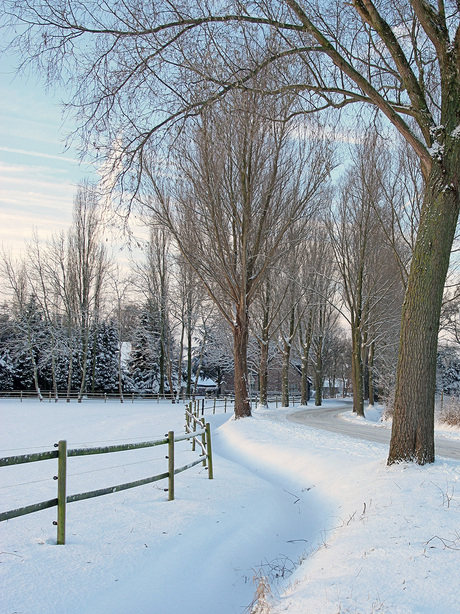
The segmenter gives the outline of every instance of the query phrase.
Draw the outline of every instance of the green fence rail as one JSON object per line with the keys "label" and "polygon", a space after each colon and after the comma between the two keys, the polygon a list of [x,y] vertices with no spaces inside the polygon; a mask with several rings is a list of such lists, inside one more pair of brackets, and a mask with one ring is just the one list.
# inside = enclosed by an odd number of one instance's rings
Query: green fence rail
{"label": "green fence rail", "polygon": [[[168,479],[168,500],[174,500],[174,476],[199,464],[203,464],[208,470],[208,478],[213,479],[212,451],[210,425],[202,421],[199,429],[176,436],[172,430],[162,439],[149,441],[91,448],[67,449],[67,443],[64,439],[55,444],[57,450],[0,458],[0,467],[4,467],[58,458],[57,492],[57,498],[6,511],[0,513],[0,522],[52,507],[57,506],[57,544],[65,544],[66,516],[66,504],[114,493],[165,479]],[[166,472],[145,478],[96,490],[70,495],[66,495],[67,471],[67,458],[72,457],[127,451],[157,446],[168,445],[168,468]],[[197,437],[201,437],[200,442],[201,454],[199,458],[181,467],[175,467],[174,446],[175,442],[192,439],[194,451]]]}

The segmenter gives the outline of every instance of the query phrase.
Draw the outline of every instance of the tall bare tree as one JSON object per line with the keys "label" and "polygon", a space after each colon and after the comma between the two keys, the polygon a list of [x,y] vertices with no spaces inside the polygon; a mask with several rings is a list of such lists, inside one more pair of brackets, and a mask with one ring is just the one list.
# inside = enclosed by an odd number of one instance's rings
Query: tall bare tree
{"label": "tall bare tree", "polygon": [[279,107],[279,121],[268,119],[263,99],[259,94],[234,93],[224,102],[206,111],[184,136],[184,144],[177,159],[178,175],[159,186],[158,171],[151,177],[157,191],[157,198],[147,203],[173,234],[179,248],[199,277],[233,331],[235,380],[235,415],[240,418],[251,414],[248,390],[248,373],[247,358],[249,327],[249,309],[269,267],[282,256],[285,234],[296,225],[300,233],[318,204],[317,197],[330,169],[329,149],[320,137],[308,143],[292,131],[299,125],[289,121],[290,107]]}
{"label": "tall bare tree", "polygon": [[105,246],[102,240],[103,218],[97,190],[87,182],[79,186],[74,201],[73,224],[68,235],[67,258],[69,289],[69,297],[71,301],[71,311],[78,327],[80,338],[80,357],[79,364],[81,381],[78,398],[79,403],[86,390],[88,363],[91,331],[97,328],[102,306],[104,284],[108,281],[109,259]]}
{"label": "tall bare tree", "polygon": [[166,228],[158,227],[150,219],[149,239],[146,245],[144,260],[135,266],[138,287],[145,300],[152,317],[156,322],[158,328],[159,342],[159,355],[158,359],[159,375],[159,394],[164,395],[167,383],[171,394],[173,394],[174,387],[173,380],[173,351],[174,339],[171,318],[171,297],[172,237]]}

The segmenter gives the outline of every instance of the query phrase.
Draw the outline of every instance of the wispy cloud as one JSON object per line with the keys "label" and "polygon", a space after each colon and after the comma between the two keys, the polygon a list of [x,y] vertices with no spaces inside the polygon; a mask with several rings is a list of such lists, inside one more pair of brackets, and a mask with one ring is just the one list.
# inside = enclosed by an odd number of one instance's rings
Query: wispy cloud
{"label": "wispy cloud", "polygon": [[66,161],[70,163],[79,163],[78,160],[61,155],[48,154],[43,152],[31,151],[26,150],[0,146],[0,151],[17,154],[31,156],[46,159],[57,160],[62,161]]}

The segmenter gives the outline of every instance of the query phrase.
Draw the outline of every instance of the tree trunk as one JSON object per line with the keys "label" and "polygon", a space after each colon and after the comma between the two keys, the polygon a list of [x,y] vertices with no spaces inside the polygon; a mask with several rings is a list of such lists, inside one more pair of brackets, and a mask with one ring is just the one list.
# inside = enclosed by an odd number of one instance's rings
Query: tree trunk
{"label": "tree trunk", "polygon": [[295,308],[292,306],[289,324],[289,333],[288,338],[284,340],[282,371],[282,407],[289,407],[289,372],[291,352],[295,331]]}
{"label": "tree trunk", "polygon": [[436,364],[439,320],[445,281],[460,207],[459,182],[460,160],[460,138],[451,138],[450,151],[444,150],[444,164],[434,161],[427,187],[403,305],[396,384],[393,422],[388,464],[404,461],[414,461],[421,465],[434,462],[434,411]]}
{"label": "tree trunk", "polygon": [[313,324],[312,313],[310,312],[305,338],[303,340],[301,326],[299,330],[301,354],[301,405],[307,405],[310,394],[310,389],[308,379],[308,364],[311,344],[312,342],[312,334]]}
{"label": "tree trunk", "polygon": [[322,357],[323,337],[320,335],[316,341],[315,364],[315,406],[321,406],[323,397],[323,364]]}
{"label": "tree trunk", "polygon": [[178,377],[176,395],[176,402],[179,403],[180,401],[180,397],[182,389],[182,365],[184,346],[184,339],[185,331],[184,318],[182,318],[181,332],[180,341],[179,353],[178,358]]}
{"label": "tree trunk", "polygon": [[186,394],[186,398],[189,399],[191,394],[192,374],[192,328],[190,323],[188,323],[187,328],[187,371]]}
{"label": "tree trunk", "polygon": [[122,364],[122,342],[121,340],[122,338],[120,333],[119,337],[118,360],[118,387],[120,400],[120,404],[124,402],[123,391],[123,384],[122,371],[123,373]]}
{"label": "tree trunk", "polygon": [[308,373],[308,351],[304,345],[304,350],[302,354],[301,363],[301,396],[300,405],[304,406],[308,405],[309,396]]}
{"label": "tree trunk", "polygon": [[52,376],[52,380],[53,394],[55,402],[58,402],[58,388],[56,374],[56,361],[55,350],[56,344],[53,335],[53,347],[51,361]]}
{"label": "tree trunk", "polygon": [[282,363],[282,398],[281,407],[289,407],[289,371],[290,359],[291,345],[289,342],[285,342],[284,345]]}
{"label": "tree trunk", "polygon": [[248,315],[245,303],[242,305],[237,305],[236,321],[233,327],[234,349],[234,365],[235,387],[235,400],[234,411],[236,419],[251,416],[251,410],[248,392],[248,380],[247,359],[248,337],[249,326],[248,325]]}
{"label": "tree trunk", "polygon": [[69,404],[70,398],[72,385],[73,363],[73,346],[71,333],[69,329],[69,356],[68,358],[69,362],[67,378],[67,391],[66,400]]}
{"label": "tree trunk", "polygon": [[315,371],[315,406],[321,406],[322,404],[322,400],[323,396],[322,391],[323,380],[322,376],[322,372],[316,366]]}
{"label": "tree trunk", "polygon": [[161,335],[160,345],[159,368],[159,373],[160,377],[159,382],[159,394],[164,397],[165,389],[165,347],[164,342],[163,335]]}
{"label": "tree trunk", "polygon": [[363,378],[363,369],[361,349],[361,333],[358,327],[354,326],[352,330],[352,374],[353,396],[353,411],[359,416],[364,417]]}
{"label": "tree trunk", "polygon": [[79,404],[81,403],[86,387],[86,377],[88,357],[89,341],[89,331],[85,331],[82,342],[82,355],[81,378],[81,382],[77,400]]}
{"label": "tree trunk", "polygon": [[366,332],[363,335],[362,354],[363,376],[363,400],[365,401],[369,399],[369,388],[370,384],[369,379],[370,376],[369,371],[369,357],[368,336]]}
{"label": "tree trunk", "polygon": [[265,339],[264,330],[263,335],[261,346],[259,373],[259,390],[260,398],[259,402],[260,406],[264,407],[268,407],[267,385],[268,373],[268,362],[269,346],[268,339]]}
{"label": "tree trunk", "polygon": [[368,357],[368,375],[369,397],[368,395],[369,401],[369,406],[373,407],[375,403],[375,399],[374,376],[374,360],[375,344],[373,340],[370,345]]}

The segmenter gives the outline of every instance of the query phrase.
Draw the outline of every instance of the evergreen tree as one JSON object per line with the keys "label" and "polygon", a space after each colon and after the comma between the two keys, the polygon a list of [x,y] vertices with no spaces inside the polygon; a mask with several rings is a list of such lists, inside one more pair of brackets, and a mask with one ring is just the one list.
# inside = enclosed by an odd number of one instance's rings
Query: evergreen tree
{"label": "evergreen tree", "polygon": [[91,369],[88,375],[88,390],[103,392],[116,392],[118,387],[118,360],[119,342],[117,330],[114,323],[104,321],[99,326],[92,337],[89,362]]}
{"label": "evergreen tree", "polygon": [[158,392],[160,371],[159,367],[160,345],[160,337],[157,319],[154,312],[147,310],[141,316],[139,325],[134,332],[131,350],[127,368],[130,388],[133,392]]}

